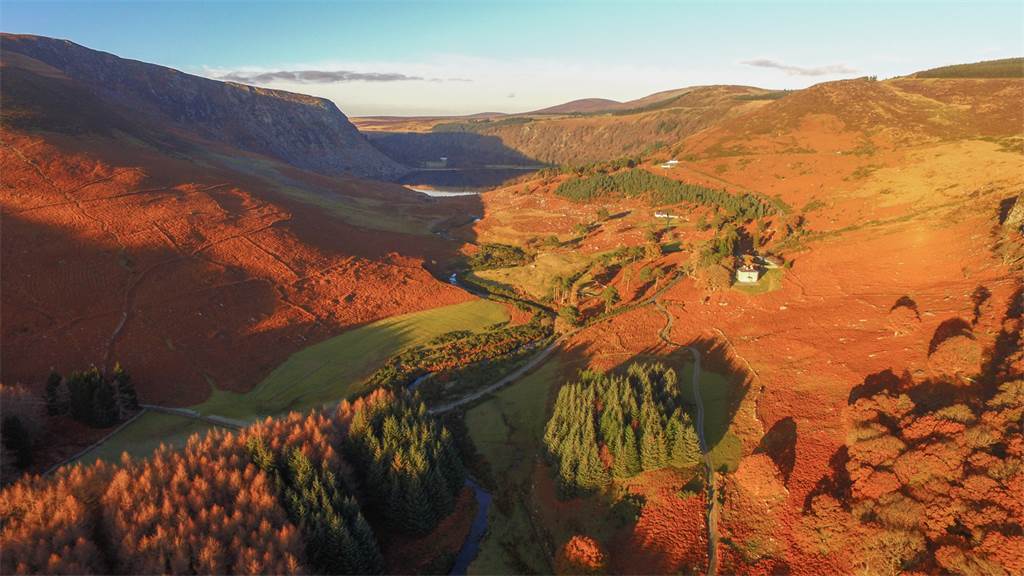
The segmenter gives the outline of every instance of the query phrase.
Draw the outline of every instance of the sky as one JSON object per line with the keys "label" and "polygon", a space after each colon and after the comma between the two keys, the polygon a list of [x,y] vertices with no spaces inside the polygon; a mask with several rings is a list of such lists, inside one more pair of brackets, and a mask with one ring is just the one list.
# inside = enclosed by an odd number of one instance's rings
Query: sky
{"label": "sky", "polygon": [[348,115],[453,115],[483,112],[525,112],[580,98],[597,97],[625,101],[663,90],[706,84],[743,84],[778,89],[801,88],[822,82],[867,75],[887,78],[937,66],[1024,55],[1024,1],[997,2],[732,2],[489,1],[461,2],[338,1],[74,2],[4,0],[0,5],[0,28],[5,32],[35,34],[68,39],[84,46],[213,78],[225,79],[330,98]]}

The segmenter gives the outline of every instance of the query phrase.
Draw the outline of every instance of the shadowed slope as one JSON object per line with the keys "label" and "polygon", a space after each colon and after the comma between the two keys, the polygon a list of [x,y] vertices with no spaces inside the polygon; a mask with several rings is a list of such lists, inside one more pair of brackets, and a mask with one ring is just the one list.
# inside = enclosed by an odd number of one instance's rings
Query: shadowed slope
{"label": "shadowed slope", "polygon": [[4,34],[0,40],[4,54],[20,54],[44,64],[79,82],[104,100],[124,106],[198,136],[248,151],[267,155],[299,167],[330,175],[347,173],[366,177],[395,178],[406,170],[372,147],[332,102],[321,98],[212,80],[187,74],[165,67],[120,58],[66,41],[42,37]]}

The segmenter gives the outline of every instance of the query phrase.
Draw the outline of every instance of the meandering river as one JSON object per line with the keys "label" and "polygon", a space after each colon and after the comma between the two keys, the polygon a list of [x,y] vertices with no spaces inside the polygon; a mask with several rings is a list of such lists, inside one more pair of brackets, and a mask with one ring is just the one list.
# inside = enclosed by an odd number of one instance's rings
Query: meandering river
{"label": "meandering river", "polygon": [[489,509],[492,501],[491,494],[478,485],[474,480],[467,478],[466,485],[473,489],[477,505],[477,510],[470,531],[457,556],[454,564],[450,572],[451,575],[461,576],[466,574],[469,566],[478,555],[482,539],[487,530]]}

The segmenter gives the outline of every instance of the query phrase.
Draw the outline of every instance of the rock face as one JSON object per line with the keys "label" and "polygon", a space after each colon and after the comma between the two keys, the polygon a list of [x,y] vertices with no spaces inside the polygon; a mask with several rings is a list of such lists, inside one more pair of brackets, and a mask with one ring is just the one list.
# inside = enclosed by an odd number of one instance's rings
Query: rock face
{"label": "rock face", "polygon": [[1024,192],[1021,192],[1018,196],[1012,203],[1002,223],[1007,230],[1024,233]]}
{"label": "rock face", "polygon": [[350,174],[362,177],[393,179],[408,171],[375,148],[331,101],[322,98],[213,80],[188,74],[166,67],[125,59],[78,45],[68,41],[36,36],[3,34],[0,38],[0,51],[18,53],[57,69],[66,76],[89,87],[99,98],[160,120],[168,121],[176,127],[205,139],[275,158],[297,167],[328,175]]}

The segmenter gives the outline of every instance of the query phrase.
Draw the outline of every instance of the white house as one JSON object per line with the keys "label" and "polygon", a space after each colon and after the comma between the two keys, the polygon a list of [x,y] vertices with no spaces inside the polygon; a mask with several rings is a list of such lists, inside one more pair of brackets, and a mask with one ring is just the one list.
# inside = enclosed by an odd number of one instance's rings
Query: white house
{"label": "white house", "polygon": [[667,219],[676,219],[679,217],[667,212],[662,211],[658,211],[654,213],[654,218]]}
{"label": "white house", "polygon": [[757,283],[759,279],[760,271],[759,269],[753,266],[748,266],[744,265],[737,269],[736,274],[737,282],[743,284],[750,284]]}
{"label": "white house", "polygon": [[679,161],[678,160],[672,159],[660,165],[660,167],[664,169],[668,169],[676,167],[679,163]]}

